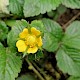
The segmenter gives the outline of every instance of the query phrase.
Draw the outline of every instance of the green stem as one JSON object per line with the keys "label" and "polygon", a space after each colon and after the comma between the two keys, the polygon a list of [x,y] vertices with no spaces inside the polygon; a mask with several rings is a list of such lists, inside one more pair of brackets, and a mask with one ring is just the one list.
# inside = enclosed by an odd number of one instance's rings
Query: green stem
{"label": "green stem", "polygon": [[41,75],[34,67],[31,62],[27,59],[26,60],[28,64],[34,72],[41,80],[45,80]]}
{"label": "green stem", "polygon": [[42,72],[44,71],[38,67],[35,62],[32,62],[33,64],[37,69],[37,70],[41,72],[46,80],[48,80],[47,77],[48,76],[44,73],[46,72]]}

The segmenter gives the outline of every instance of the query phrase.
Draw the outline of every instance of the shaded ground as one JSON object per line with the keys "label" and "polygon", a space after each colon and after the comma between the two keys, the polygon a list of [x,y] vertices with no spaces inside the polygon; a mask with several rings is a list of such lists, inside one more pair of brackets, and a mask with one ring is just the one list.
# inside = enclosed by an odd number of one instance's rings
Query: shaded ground
{"label": "shaded ground", "polygon": [[80,13],[80,10],[77,10],[67,9],[67,11],[61,15],[59,16],[58,20],[57,20],[60,25],[63,26],[70,22],[71,20],[71,22],[75,20],[80,20],[80,15],[79,17]]}

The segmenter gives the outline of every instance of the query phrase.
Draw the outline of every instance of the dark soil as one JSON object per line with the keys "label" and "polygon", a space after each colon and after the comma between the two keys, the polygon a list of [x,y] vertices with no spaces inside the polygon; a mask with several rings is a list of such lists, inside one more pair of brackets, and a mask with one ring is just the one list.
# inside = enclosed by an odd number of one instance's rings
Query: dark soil
{"label": "dark soil", "polygon": [[[67,9],[67,10],[64,14],[60,15],[57,21],[61,26],[63,26],[69,21],[76,15],[80,12],[80,10]],[[80,16],[79,15],[76,19],[80,20]]]}

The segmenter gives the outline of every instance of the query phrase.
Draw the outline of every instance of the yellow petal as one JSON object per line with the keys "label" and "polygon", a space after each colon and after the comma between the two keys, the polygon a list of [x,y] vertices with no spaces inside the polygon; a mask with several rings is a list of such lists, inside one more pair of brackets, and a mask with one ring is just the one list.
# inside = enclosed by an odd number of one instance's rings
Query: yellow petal
{"label": "yellow petal", "polygon": [[18,40],[16,44],[16,48],[17,47],[19,52],[24,52],[25,51],[27,47],[24,41],[22,40]]}
{"label": "yellow petal", "polygon": [[29,48],[27,51],[27,53],[36,53],[38,49],[38,47],[36,46],[32,47],[34,48]]}
{"label": "yellow petal", "polygon": [[32,34],[36,36],[38,36],[42,33],[40,31],[33,27],[31,29]]}
{"label": "yellow petal", "polygon": [[41,36],[37,39],[37,43],[38,47],[41,47],[43,43],[42,44],[42,40]]}
{"label": "yellow petal", "polygon": [[25,46],[20,46],[22,47],[18,47],[18,52],[25,52],[27,47]]}
{"label": "yellow petal", "polygon": [[24,42],[23,40],[18,40],[16,43],[16,47],[18,47],[26,44]]}
{"label": "yellow petal", "polygon": [[22,31],[19,35],[20,38],[26,38],[26,37],[28,34],[28,29],[26,27],[23,31],[23,33]]}

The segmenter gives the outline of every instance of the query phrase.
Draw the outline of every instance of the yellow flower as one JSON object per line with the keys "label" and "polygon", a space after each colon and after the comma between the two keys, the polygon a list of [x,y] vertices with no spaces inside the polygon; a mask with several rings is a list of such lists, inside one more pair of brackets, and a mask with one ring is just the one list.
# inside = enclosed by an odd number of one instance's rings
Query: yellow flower
{"label": "yellow flower", "polygon": [[31,27],[29,31],[27,28],[23,29],[23,30],[19,35],[20,41],[19,39],[16,43],[16,47],[17,47],[19,52],[25,52],[26,51],[28,53],[36,53],[40,47],[41,47],[43,43],[42,44],[41,32],[35,28],[33,26],[32,29]]}

